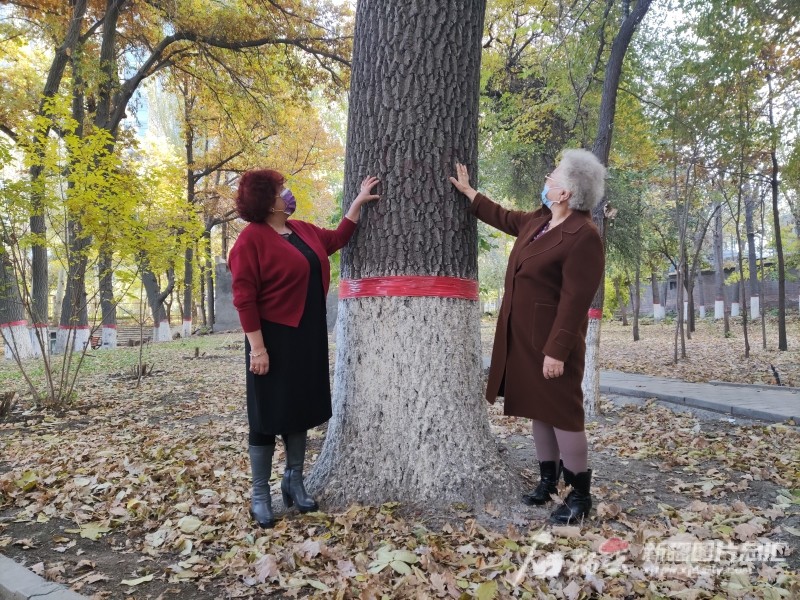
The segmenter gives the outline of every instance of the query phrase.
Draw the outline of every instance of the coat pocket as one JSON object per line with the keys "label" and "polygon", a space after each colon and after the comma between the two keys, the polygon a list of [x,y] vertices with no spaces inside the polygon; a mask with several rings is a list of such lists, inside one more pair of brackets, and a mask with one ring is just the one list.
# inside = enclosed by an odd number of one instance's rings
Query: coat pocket
{"label": "coat pocket", "polygon": [[532,325],[531,339],[534,349],[541,351],[547,342],[549,335],[557,313],[557,306],[553,305],[536,303],[534,306],[534,313]]}

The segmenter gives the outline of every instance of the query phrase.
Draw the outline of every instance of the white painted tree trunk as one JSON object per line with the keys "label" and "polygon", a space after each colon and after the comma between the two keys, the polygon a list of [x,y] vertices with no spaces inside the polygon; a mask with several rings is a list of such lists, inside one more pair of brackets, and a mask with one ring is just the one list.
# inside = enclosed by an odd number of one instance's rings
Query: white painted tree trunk
{"label": "white painted tree trunk", "polygon": [[49,332],[47,326],[34,326],[36,327],[31,327],[29,331],[31,342],[35,356],[40,357],[49,352]]}
{"label": "white painted tree trunk", "polygon": [[84,347],[89,343],[91,330],[88,326],[79,326],[75,327],[61,325],[57,331],[56,341],[54,354],[63,354],[69,344],[73,350],[79,352],[83,351]]}
{"label": "white painted tree trunk", "polygon": [[715,300],[714,313],[714,320],[724,319],[724,300]]}
{"label": "white painted tree trunk", "polygon": [[706,308],[704,305],[700,305],[699,308],[699,315],[700,319],[705,319],[706,315]]}
{"label": "white painted tree trunk", "polygon": [[2,335],[5,351],[5,358],[11,360],[16,355],[20,360],[34,358],[37,356],[34,346],[31,341],[31,335],[28,329],[27,321],[17,321],[10,323],[5,323],[0,326],[0,335]]}
{"label": "white painted tree trunk", "polygon": [[600,373],[599,366],[599,343],[601,331],[601,319],[589,318],[586,340],[585,370],[582,384],[582,388],[584,399],[584,408],[586,416],[593,416],[597,414],[597,399],[599,399],[600,389],[600,383],[599,379]]}
{"label": "white painted tree trunk", "polygon": [[183,319],[182,326],[181,337],[185,339],[185,338],[189,338],[192,334],[192,319]]}
{"label": "white painted tree trunk", "polygon": [[163,342],[172,340],[172,336],[169,321],[163,319],[158,325],[153,327],[153,331],[152,342]]}
{"label": "white painted tree trunk", "polygon": [[389,499],[440,508],[459,501],[481,509],[488,501],[500,505],[517,502],[521,483],[500,458],[490,427],[483,393],[478,302],[437,298],[380,297],[339,300],[337,325],[336,364],[333,393],[333,414],[322,450],[306,483],[326,506],[345,506],[351,503],[381,503]]}
{"label": "white painted tree trunk", "polygon": [[731,305],[731,317],[735,317],[740,315],[740,306],[739,302],[732,302]]}
{"label": "white painted tree trunk", "polygon": [[117,349],[117,330],[116,326],[103,326],[101,330],[101,349]]}
{"label": "white painted tree trunk", "polygon": [[684,322],[688,322],[688,301],[684,301],[683,304],[683,316]]}
{"label": "white painted tree trunk", "polygon": [[665,307],[660,304],[653,304],[653,317],[655,322],[659,322],[665,318]]}
{"label": "white painted tree trunk", "polygon": [[760,317],[760,298],[757,296],[752,296],[750,300],[750,319],[754,320]]}

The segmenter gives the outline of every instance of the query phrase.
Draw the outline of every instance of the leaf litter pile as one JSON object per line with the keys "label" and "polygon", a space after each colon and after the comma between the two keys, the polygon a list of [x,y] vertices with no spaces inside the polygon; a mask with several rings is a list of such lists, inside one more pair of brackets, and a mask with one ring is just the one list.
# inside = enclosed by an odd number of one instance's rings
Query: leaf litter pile
{"label": "leaf litter pile", "polygon": [[[250,481],[243,396],[243,350],[238,335],[219,335],[149,347],[148,358],[157,369],[136,388],[120,365],[136,353],[118,349],[111,373],[98,365],[84,377],[77,402],[62,413],[33,410],[22,401],[0,429],[0,550],[47,578],[94,598],[566,598],[800,598],[797,544],[800,537],[800,433],[792,424],[738,424],[679,413],[647,401],[630,404],[602,400],[603,414],[588,423],[594,480],[592,516],[581,525],[555,527],[546,521],[551,508],[527,508],[506,516],[489,507],[454,506],[447,515],[432,515],[395,503],[302,515],[290,510],[271,531],[254,528],[248,513]],[[488,409],[500,449],[531,486],[537,475],[527,421],[504,417],[498,403]],[[273,492],[277,494],[284,455],[279,442],[273,468]],[[311,431],[309,463],[319,449],[324,430]],[[195,358],[195,344],[204,344],[207,351]]]}

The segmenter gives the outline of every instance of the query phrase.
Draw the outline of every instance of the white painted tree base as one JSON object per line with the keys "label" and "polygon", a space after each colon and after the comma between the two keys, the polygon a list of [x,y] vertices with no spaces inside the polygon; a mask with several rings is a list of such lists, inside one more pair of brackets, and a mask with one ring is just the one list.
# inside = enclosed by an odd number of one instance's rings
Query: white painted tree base
{"label": "white painted tree base", "polygon": [[600,394],[599,377],[599,346],[602,320],[589,318],[586,340],[585,371],[582,384],[582,388],[584,399],[584,408],[586,416],[593,416],[597,414],[597,403]]}
{"label": "white painted tree base", "polygon": [[699,315],[700,319],[705,319],[706,317],[706,307],[702,305],[699,308]]}
{"label": "white painted tree base", "polygon": [[115,327],[103,326],[101,330],[101,349],[117,349],[117,328]]}
{"label": "white painted tree base", "polygon": [[757,297],[751,297],[750,302],[750,319],[754,320],[760,317],[760,297],[756,296]]}
{"label": "white painted tree base", "polygon": [[336,367],[333,392],[333,412],[322,451],[305,482],[326,508],[347,506],[352,503],[378,504],[391,501],[444,508],[454,502],[464,502],[479,509],[489,502],[500,505],[520,502],[521,482],[499,456],[496,441],[490,429],[486,404],[483,395],[478,303],[464,300],[433,298],[380,298],[339,300],[336,339]]}
{"label": "white painted tree base", "polygon": [[35,356],[37,357],[41,357],[45,354],[49,354],[49,332],[47,327],[32,327],[29,331],[31,342]]}
{"label": "white painted tree base", "polygon": [[653,304],[653,318],[655,322],[662,321],[665,317],[665,307],[660,304]]}
{"label": "white painted tree base", "polygon": [[31,339],[31,334],[28,329],[27,322],[22,322],[14,325],[6,324],[0,326],[0,335],[2,335],[5,351],[5,358],[9,360],[13,359],[15,355],[21,360],[35,358],[37,354]]}
{"label": "white painted tree base", "polygon": [[731,303],[731,315],[732,317],[736,317],[740,315],[740,305],[738,302],[735,302]]}
{"label": "white painted tree base", "polygon": [[714,320],[724,319],[724,300],[716,300],[715,302],[714,315]]}
{"label": "white painted tree base", "polygon": [[688,301],[684,301],[683,306],[683,318],[684,322],[688,321]]}
{"label": "white painted tree base", "polygon": [[72,327],[60,326],[57,332],[54,354],[63,354],[69,343],[73,351],[82,352],[85,347],[89,342],[91,330],[87,327]]}
{"label": "white painted tree base", "polygon": [[167,321],[161,321],[159,325],[153,328],[152,342],[164,342],[172,340],[172,334],[169,322]]}
{"label": "white painted tree base", "polygon": [[182,325],[181,337],[185,339],[191,337],[192,333],[192,320],[183,320]]}

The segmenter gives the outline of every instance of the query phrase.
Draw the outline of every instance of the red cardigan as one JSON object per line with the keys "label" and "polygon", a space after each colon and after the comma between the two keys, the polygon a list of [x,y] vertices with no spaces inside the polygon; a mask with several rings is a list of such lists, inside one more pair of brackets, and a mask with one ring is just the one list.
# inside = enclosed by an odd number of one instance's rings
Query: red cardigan
{"label": "red cardigan", "polygon": [[[261,319],[297,328],[302,317],[310,273],[310,267],[306,258],[291,244],[266,223],[250,223],[240,234],[230,252],[228,263],[232,276],[233,303],[238,311],[241,324],[245,332],[261,330]],[[324,293],[327,294],[330,282],[330,265],[328,257],[346,244],[355,230],[357,224],[344,217],[336,230],[323,229],[301,221],[289,220],[286,225],[314,250],[320,260]]]}

